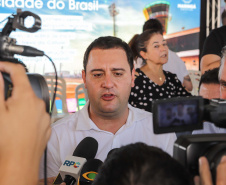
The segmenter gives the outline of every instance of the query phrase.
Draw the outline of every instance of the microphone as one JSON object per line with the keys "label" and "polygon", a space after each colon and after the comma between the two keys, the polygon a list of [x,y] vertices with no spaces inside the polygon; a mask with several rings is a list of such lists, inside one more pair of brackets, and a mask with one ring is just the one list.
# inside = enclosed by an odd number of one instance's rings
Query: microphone
{"label": "microphone", "polygon": [[73,185],[77,180],[79,176],[81,170],[86,161],[94,158],[97,152],[98,147],[98,143],[94,138],[90,137],[86,137],[80,142],[76,148],[73,153],[73,156],[67,156],[65,160],[61,166],[59,170],[60,174],[66,185]]}
{"label": "microphone", "polygon": [[17,54],[25,56],[34,56],[32,57],[39,56],[43,56],[44,54],[44,52],[35,48],[29,46],[17,45],[9,45],[4,48],[2,49],[8,52],[13,54]]}
{"label": "microphone", "polygon": [[98,171],[99,167],[104,163],[101,160],[97,159],[91,159],[87,161],[84,165],[81,171],[79,181],[79,185],[91,185],[93,182],[95,178],[98,173]]}

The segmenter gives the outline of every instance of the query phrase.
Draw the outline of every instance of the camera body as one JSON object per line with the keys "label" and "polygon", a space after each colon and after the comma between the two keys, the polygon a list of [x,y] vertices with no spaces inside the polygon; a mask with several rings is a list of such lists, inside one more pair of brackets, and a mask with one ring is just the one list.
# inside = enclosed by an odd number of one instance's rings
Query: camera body
{"label": "camera body", "polygon": [[192,96],[190,97],[179,97],[167,99],[157,100],[153,101],[152,107],[153,113],[153,119],[154,133],[157,134],[173,132],[193,131],[194,130],[203,128],[203,122],[206,121],[212,122],[216,127],[226,128],[226,101],[221,99],[211,99],[213,100],[204,99],[200,96]]}
{"label": "camera body", "polygon": [[[153,101],[152,107],[153,113],[153,121],[154,133],[159,134],[163,133],[176,132],[192,131],[198,129],[202,129],[204,121],[210,122],[217,127],[226,128],[226,102],[225,100],[215,99],[210,100],[204,99],[200,96],[195,96],[191,97],[179,97],[167,99]],[[222,156],[226,154],[226,129],[225,130],[225,134],[207,134],[187,135],[183,135],[177,138],[174,145],[173,157],[186,167],[191,174],[195,176],[199,174],[198,167],[198,159],[202,156],[206,156],[209,162],[212,176],[213,182],[215,182],[216,176],[216,168],[219,163]]]}
{"label": "camera body", "polygon": [[175,141],[174,146],[173,157],[177,160],[184,166],[187,168],[190,173],[194,176],[199,174],[199,170],[198,161],[199,157],[204,156],[206,157],[209,162],[213,181],[214,183],[216,179],[216,169],[223,155],[226,155],[226,134],[199,134],[197,135],[193,135],[181,136]]}
{"label": "camera body", "polygon": [[157,134],[173,132],[177,132],[190,131],[197,129],[202,129],[203,125],[202,125],[204,110],[204,99],[198,96],[194,96],[192,97],[179,97],[167,99],[153,101],[152,109],[153,111],[153,119],[154,133]]}

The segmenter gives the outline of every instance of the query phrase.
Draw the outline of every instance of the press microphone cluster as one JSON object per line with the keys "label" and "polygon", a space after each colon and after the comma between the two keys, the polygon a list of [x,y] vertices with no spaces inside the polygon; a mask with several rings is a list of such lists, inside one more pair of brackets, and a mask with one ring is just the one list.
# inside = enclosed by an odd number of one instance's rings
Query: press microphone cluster
{"label": "press microphone cluster", "polygon": [[99,167],[102,163],[102,161],[95,159],[94,158],[97,152],[98,148],[98,143],[94,138],[90,137],[86,137],[80,142],[73,153],[73,156],[67,156],[65,160],[59,170],[61,176],[66,185],[73,185],[77,182],[80,176],[81,180],[80,184],[83,185],[88,184],[94,180],[96,174]]}

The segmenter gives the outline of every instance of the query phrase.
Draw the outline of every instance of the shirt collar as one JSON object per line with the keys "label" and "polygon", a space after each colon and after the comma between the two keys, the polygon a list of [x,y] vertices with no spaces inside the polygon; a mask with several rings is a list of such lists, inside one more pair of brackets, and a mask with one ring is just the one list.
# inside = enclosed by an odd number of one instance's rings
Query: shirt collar
{"label": "shirt collar", "polygon": [[[78,124],[77,122],[76,130],[92,130],[90,129],[101,131],[91,119],[90,119],[88,111],[89,103],[89,101],[87,101],[87,102],[83,108],[79,111],[77,112],[78,116]],[[149,117],[151,113],[147,112],[137,108],[132,107],[129,103],[128,105],[129,110],[129,114],[126,123],[122,127],[126,128],[131,126],[135,124],[135,122],[139,121],[147,117],[148,115]]]}
{"label": "shirt collar", "polygon": [[93,129],[96,130],[100,130],[90,118],[89,115],[88,111],[89,105],[89,101],[87,101],[84,107],[79,111],[78,112],[78,122],[76,128],[76,130],[89,130]]}

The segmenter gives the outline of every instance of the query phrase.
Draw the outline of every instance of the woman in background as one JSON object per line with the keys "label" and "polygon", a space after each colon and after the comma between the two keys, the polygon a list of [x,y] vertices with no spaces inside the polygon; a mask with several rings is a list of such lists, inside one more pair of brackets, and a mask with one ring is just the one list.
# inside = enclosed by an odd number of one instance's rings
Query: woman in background
{"label": "woman in background", "polygon": [[141,68],[136,69],[136,73],[135,86],[132,88],[129,100],[129,103],[133,106],[151,112],[152,110],[152,100],[157,99],[170,98],[178,96],[191,96],[191,94],[185,90],[181,83],[175,74],[163,70],[162,66],[168,61],[168,49],[166,41],[163,37],[163,34],[161,30],[154,29],[150,29],[145,31],[141,34],[135,37],[132,42],[129,43],[134,55],[134,59],[141,57],[145,63]]}

